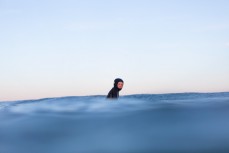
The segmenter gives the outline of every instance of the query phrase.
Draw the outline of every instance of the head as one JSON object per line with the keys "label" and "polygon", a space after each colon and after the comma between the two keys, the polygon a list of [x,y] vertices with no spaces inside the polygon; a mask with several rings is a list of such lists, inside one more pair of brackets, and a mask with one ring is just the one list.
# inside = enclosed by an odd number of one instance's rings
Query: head
{"label": "head", "polygon": [[119,90],[121,90],[123,87],[124,81],[122,79],[118,78],[114,80],[114,87],[118,89]]}

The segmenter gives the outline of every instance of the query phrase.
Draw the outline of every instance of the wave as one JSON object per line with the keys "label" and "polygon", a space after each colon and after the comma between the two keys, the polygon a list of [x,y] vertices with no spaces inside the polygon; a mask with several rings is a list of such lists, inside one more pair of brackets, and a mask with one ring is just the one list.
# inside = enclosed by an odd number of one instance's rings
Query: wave
{"label": "wave", "polygon": [[101,152],[114,153],[137,153],[154,152],[165,153],[172,152],[176,153],[191,152],[203,152],[207,153],[218,152],[229,152],[229,124],[228,120],[229,114],[229,92],[222,93],[187,93],[165,94],[140,94],[121,96],[119,100],[107,100],[104,95],[90,96],[77,96],[53,98],[48,98],[33,100],[25,100],[10,102],[0,102],[0,152],[9,153],[29,153],[33,152],[40,153],[48,153],[52,152],[59,153],[97,153]]}
{"label": "wave", "polygon": [[11,102],[0,102],[0,110],[6,110],[17,113],[45,112],[64,112],[68,113],[97,112],[117,112],[128,111],[143,110],[160,108],[172,106],[184,106],[188,107],[208,105],[217,103],[226,104],[229,100],[229,92],[222,92],[218,93],[183,93],[161,94],[138,94],[122,96],[117,100],[112,100],[106,99],[106,97],[102,95],[84,96],[74,96],[51,98],[46,98],[34,100],[23,100]]}

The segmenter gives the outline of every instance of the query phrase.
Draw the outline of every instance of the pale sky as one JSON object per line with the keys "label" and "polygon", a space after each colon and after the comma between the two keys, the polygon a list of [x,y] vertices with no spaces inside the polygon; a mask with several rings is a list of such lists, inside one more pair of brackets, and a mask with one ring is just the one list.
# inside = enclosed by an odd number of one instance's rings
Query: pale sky
{"label": "pale sky", "polygon": [[138,94],[145,93],[149,94],[187,92],[218,92],[229,91],[229,0],[223,0],[99,0],[0,0],[0,101],[9,100],[34,99],[52,97],[88,95],[106,95],[113,85],[113,80],[118,77],[122,78],[125,82],[124,87],[119,95]]}

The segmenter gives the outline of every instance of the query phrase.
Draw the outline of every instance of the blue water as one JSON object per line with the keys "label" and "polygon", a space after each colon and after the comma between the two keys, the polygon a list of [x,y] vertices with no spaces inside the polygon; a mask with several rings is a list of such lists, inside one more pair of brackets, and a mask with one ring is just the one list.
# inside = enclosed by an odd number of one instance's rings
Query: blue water
{"label": "blue water", "polygon": [[103,96],[81,96],[39,99],[40,100],[31,100],[8,102],[0,102],[0,153],[153,153],[184,153],[188,152],[192,153],[196,152],[229,153],[229,93],[190,93],[168,94],[143,94],[137,95],[121,96],[119,100],[108,100]]}

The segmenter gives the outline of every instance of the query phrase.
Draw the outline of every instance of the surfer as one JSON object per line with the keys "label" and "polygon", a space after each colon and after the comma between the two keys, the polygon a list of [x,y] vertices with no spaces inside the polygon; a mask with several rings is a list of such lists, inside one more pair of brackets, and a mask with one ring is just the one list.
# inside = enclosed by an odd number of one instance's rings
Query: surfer
{"label": "surfer", "polygon": [[124,82],[122,79],[118,78],[117,77],[114,81],[114,86],[109,92],[107,96],[107,98],[112,98],[117,99],[119,96],[119,91],[122,90]]}

